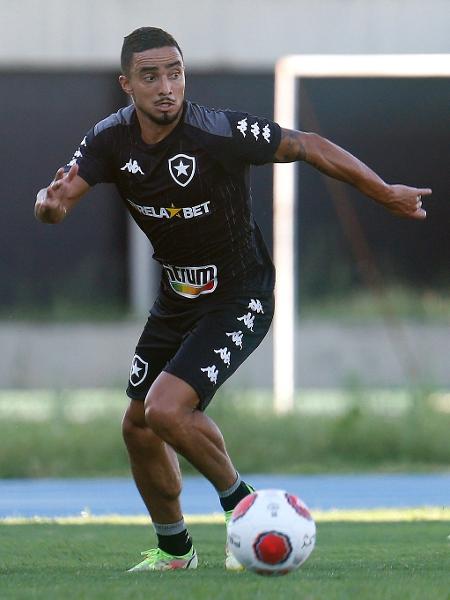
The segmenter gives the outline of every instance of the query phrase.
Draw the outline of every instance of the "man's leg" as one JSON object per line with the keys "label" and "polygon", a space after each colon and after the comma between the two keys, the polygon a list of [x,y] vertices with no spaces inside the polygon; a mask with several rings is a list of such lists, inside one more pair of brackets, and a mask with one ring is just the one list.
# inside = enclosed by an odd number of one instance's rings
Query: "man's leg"
{"label": "man's leg", "polygon": [[[228,522],[232,511],[239,501],[254,490],[241,479],[228,456],[221,432],[214,422],[198,409],[199,399],[194,389],[181,379],[171,374],[163,372],[157,378],[150,389],[145,402],[145,415],[147,423],[159,437],[163,439],[181,454],[214,485],[218,492],[220,501],[225,514],[225,521]],[[225,565],[228,570],[242,570],[242,567],[230,552],[227,544]]]}
{"label": "man's leg", "polygon": [[177,456],[173,449],[169,446],[151,430],[145,422],[144,401],[132,400],[123,418],[122,427],[123,437],[128,451],[131,469],[135,482],[147,509],[153,521],[159,523],[173,523],[182,519],[182,514],[179,499],[181,491],[181,475]]}
{"label": "man's leg", "polygon": [[[177,568],[196,568],[197,558],[184,522],[179,500],[181,489],[181,475],[176,453],[145,424],[144,401],[132,400],[123,418],[122,429],[129,456],[131,468],[135,482],[152,519],[158,539],[158,548],[145,552],[146,558],[131,570],[137,571],[148,570],[163,570]],[[176,559],[181,556],[183,560]]]}
{"label": "man's leg", "polygon": [[236,481],[237,473],[227,453],[222,435],[217,425],[213,421],[197,408],[200,401],[196,392],[188,383],[170,373],[162,372],[157,378],[148,392],[145,402],[145,421],[154,433],[187,459],[190,463],[212,483],[219,492],[230,489]]}

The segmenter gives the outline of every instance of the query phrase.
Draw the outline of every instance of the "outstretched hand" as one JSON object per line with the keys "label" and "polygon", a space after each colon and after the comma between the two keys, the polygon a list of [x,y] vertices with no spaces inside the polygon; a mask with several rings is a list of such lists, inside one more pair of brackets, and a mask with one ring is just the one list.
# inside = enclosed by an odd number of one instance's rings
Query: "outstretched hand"
{"label": "outstretched hand", "polygon": [[53,180],[48,187],[40,190],[37,195],[35,212],[38,219],[50,223],[55,223],[61,221],[66,214],[67,210],[64,201],[69,195],[71,184],[78,173],[78,165],[74,164],[66,174],[63,168],[58,169]]}
{"label": "outstretched hand", "polygon": [[433,191],[429,188],[415,188],[400,184],[389,185],[389,192],[387,200],[382,203],[388,211],[397,216],[421,220],[425,219],[427,215],[425,209],[422,208],[422,197],[431,195]]}
{"label": "outstretched hand", "polygon": [[57,171],[53,180],[50,185],[46,189],[46,196],[50,201],[64,198],[64,194],[67,190],[67,186],[73,181],[76,176],[78,172],[78,164],[75,163],[66,174],[64,170],[63,166]]}

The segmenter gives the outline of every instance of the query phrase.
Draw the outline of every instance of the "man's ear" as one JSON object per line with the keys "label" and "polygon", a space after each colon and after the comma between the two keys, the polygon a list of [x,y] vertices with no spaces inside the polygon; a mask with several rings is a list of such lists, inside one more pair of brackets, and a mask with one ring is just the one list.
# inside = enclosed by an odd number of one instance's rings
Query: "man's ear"
{"label": "man's ear", "polygon": [[119,78],[119,82],[124,92],[129,95],[133,98],[133,91],[128,78],[124,75],[120,75]]}

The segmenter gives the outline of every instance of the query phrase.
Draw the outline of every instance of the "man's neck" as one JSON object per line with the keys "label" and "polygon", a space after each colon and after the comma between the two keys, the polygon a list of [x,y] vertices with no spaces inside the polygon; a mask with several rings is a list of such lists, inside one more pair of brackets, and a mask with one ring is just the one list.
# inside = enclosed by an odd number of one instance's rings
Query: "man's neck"
{"label": "man's neck", "polygon": [[159,125],[152,120],[144,113],[140,109],[136,107],[136,113],[140,127],[142,140],[147,144],[157,144],[166,138],[177,126],[182,116],[183,112],[182,110],[174,122],[167,125]]}

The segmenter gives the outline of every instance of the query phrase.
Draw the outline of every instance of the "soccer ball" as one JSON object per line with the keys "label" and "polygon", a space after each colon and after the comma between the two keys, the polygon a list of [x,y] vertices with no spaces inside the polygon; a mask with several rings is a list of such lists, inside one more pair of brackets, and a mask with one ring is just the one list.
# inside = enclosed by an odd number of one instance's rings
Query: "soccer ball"
{"label": "soccer ball", "polygon": [[227,528],[227,538],[229,549],[238,561],[247,569],[261,575],[283,575],[297,569],[307,560],[315,545],[316,529],[315,523],[307,507],[298,497],[283,490],[259,490],[245,497],[235,508]]}

